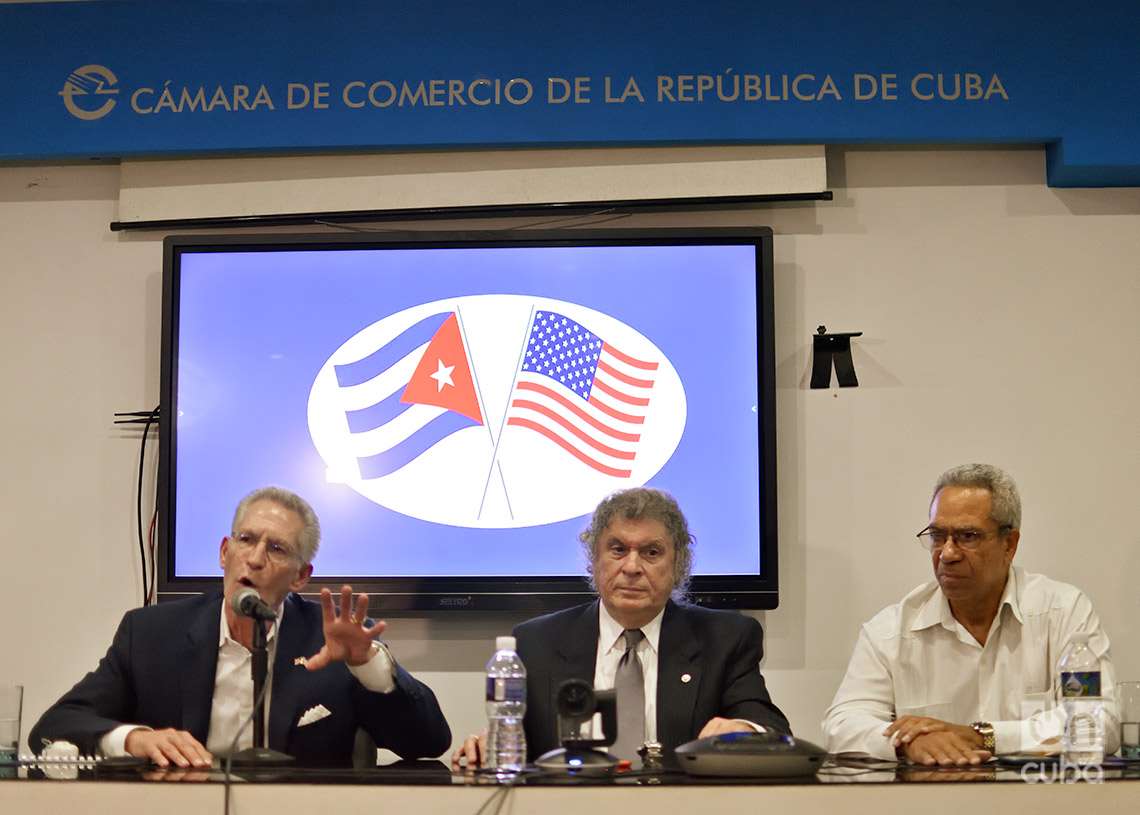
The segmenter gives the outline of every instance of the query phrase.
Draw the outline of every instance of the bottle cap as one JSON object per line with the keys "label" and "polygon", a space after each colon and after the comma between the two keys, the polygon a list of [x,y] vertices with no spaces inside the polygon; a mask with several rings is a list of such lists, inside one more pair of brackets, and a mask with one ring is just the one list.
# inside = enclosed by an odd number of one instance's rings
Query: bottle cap
{"label": "bottle cap", "polygon": [[496,647],[496,650],[503,650],[516,651],[516,638],[513,636],[498,636],[495,643]]}

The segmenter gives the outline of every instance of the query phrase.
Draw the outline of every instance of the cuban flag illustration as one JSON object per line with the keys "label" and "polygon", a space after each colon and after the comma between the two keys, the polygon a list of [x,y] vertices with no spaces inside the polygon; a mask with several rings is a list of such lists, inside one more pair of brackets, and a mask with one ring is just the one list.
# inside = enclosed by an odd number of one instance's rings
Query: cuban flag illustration
{"label": "cuban flag illustration", "polygon": [[327,467],[327,477],[394,511],[428,521],[472,528],[512,528],[551,523],[588,513],[600,498],[615,489],[647,483],[669,459],[683,435],[686,412],[684,388],[670,361],[649,339],[611,315],[569,302],[521,295],[474,295],[415,306],[392,314],[361,330],[334,352],[314,380],[308,407],[310,436]]}
{"label": "cuban flag illustration", "polygon": [[[361,479],[380,478],[400,469],[448,436],[466,427],[484,424],[476,394],[471,367],[462,340],[457,315],[452,312],[425,318],[364,359],[350,364],[336,366],[337,381],[341,388],[362,386],[377,378],[385,383],[377,385],[378,395],[393,389],[374,404],[346,412],[349,429],[353,434],[368,434],[368,446],[379,448],[377,452],[358,458]],[[419,359],[409,377],[404,374],[417,355]],[[421,338],[430,335],[426,348],[422,346]]]}

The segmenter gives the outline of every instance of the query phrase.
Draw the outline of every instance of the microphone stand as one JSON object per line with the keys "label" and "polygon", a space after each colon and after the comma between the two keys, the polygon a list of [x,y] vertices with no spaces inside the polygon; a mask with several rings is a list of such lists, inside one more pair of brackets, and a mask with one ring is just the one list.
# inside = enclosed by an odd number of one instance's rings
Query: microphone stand
{"label": "microphone stand", "polygon": [[265,725],[265,688],[268,671],[267,635],[265,622],[254,618],[253,624],[251,666],[254,705],[253,718],[253,746],[234,753],[232,757],[232,765],[242,767],[270,767],[287,765],[295,761],[293,756],[268,748],[266,740]]}

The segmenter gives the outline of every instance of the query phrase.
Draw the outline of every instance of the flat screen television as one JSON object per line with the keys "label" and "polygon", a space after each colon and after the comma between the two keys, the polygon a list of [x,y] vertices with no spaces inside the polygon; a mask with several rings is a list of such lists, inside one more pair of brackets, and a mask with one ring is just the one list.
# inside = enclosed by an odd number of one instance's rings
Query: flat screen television
{"label": "flat screen television", "polygon": [[615,490],[642,485],[661,487],[676,496],[696,537],[691,599],[714,607],[775,608],[777,599],[772,233],[758,228],[375,233],[346,236],[168,237],[164,244],[164,269],[158,570],[160,600],[213,589],[220,584],[218,548],[239,498],[259,486],[276,483],[310,500],[321,520],[323,536],[308,592],[348,582],[385,610],[549,610],[588,598],[580,534],[598,500]]}

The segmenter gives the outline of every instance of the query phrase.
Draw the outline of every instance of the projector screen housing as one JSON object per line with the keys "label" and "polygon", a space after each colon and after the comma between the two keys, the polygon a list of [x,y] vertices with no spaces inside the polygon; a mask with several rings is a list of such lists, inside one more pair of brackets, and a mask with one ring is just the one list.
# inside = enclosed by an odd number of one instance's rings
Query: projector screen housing
{"label": "projector screen housing", "polygon": [[216,589],[220,584],[218,549],[239,498],[257,487],[275,483],[305,496],[321,518],[323,537],[308,592],[347,583],[371,595],[373,608],[392,610],[464,609],[546,611],[589,599],[583,548],[577,539],[598,499],[614,490],[646,484],[674,494],[696,538],[691,600],[712,607],[775,608],[778,603],[771,230],[761,228],[382,233],[345,236],[177,236],[164,241],[161,451],[159,473],[159,599]]}

